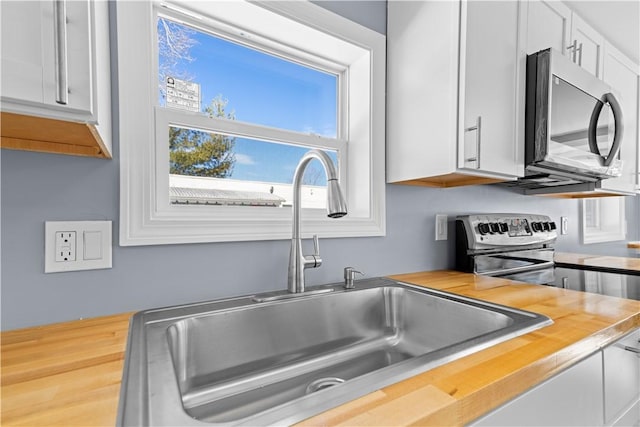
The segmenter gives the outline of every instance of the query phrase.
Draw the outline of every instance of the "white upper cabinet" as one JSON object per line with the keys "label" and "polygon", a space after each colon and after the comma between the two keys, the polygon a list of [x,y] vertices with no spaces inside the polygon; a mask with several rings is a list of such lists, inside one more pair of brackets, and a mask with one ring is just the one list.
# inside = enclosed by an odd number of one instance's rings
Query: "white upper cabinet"
{"label": "white upper cabinet", "polygon": [[603,74],[603,65],[604,37],[600,34],[588,24],[581,19],[579,15],[573,12],[571,24],[571,35],[570,39],[569,52],[573,61],[592,74],[601,79]]}
{"label": "white upper cabinet", "polygon": [[[110,157],[111,141],[110,63],[108,2],[83,0],[50,0],[46,1],[4,1],[0,3],[1,19],[1,78],[0,97],[3,114],[3,129],[7,123],[7,130],[2,132],[2,147],[16,148],[13,144],[18,140],[33,140],[34,134],[16,135],[24,121],[16,115],[79,123],[90,125],[91,129],[87,134],[96,137],[102,157]],[[57,141],[62,145],[66,141]]]}
{"label": "white upper cabinet", "polygon": [[557,1],[530,0],[523,3],[523,7],[527,8],[526,12],[527,22],[526,54],[531,54],[550,47],[566,55],[571,53],[570,45],[571,17],[572,13],[570,9],[562,3]]}
{"label": "white upper cabinet", "polygon": [[519,151],[516,146],[523,143],[516,133],[517,112],[523,107],[517,101],[517,66],[518,2],[490,2],[475,1],[462,3],[462,20],[461,33],[464,47],[460,54],[460,79],[463,83],[460,87],[460,108],[461,126],[458,131],[460,142],[458,158],[458,168],[475,170],[512,176],[523,175],[516,155]]}
{"label": "white upper cabinet", "polygon": [[563,3],[558,1],[534,0],[527,0],[526,4],[527,12],[526,53],[530,54],[551,47],[567,56],[573,61],[597,77],[602,78],[604,43],[604,37],[594,29]]}
{"label": "white upper cabinet", "polygon": [[524,93],[519,90],[518,36],[519,2],[389,2],[387,36],[388,58],[387,81],[387,182],[447,187],[507,180],[523,175],[523,133],[516,130],[520,115],[524,116]]}
{"label": "white upper cabinet", "polygon": [[638,128],[639,113],[638,108],[639,72],[638,65],[631,61],[612,45],[605,42],[604,48],[603,75],[604,82],[611,86],[613,92],[620,104],[623,114],[623,136],[619,156],[623,163],[623,172],[621,177],[603,180],[601,189],[633,194],[636,190],[638,179],[638,151],[639,147]]}

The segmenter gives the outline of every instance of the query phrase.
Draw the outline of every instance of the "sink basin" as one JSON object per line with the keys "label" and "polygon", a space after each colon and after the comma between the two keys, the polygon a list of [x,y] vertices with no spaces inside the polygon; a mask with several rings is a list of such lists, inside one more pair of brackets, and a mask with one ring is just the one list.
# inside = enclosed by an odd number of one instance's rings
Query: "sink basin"
{"label": "sink basin", "polygon": [[487,347],[552,323],[546,316],[384,279],[369,279],[358,282],[356,289],[345,290],[339,285],[328,285],[311,289],[325,291],[284,299],[244,297],[145,311],[136,314],[132,320],[121,392],[118,425],[248,425],[291,424],[379,389]]}

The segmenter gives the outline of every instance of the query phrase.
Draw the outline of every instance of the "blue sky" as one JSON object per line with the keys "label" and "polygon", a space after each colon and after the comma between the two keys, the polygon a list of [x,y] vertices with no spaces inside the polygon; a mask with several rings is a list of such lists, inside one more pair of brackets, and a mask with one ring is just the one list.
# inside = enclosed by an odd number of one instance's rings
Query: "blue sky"
{"label": "blue sky", "polygon": [[[187,72],[192,82],[200,84],[203,110],[218,94],[228,101],[226,112],[233,111],[237,120],[302,132],[336,137],[337,109],[336,76],[315,70],[196,31],[191,35],[196,42],[189,52],[193,62],[178,61],[176,73]],[[241,138],[236,138],[235,147],[236,161],[231,178],[235,179],[280,182],[290,182],[297,162],[308,149]]]}

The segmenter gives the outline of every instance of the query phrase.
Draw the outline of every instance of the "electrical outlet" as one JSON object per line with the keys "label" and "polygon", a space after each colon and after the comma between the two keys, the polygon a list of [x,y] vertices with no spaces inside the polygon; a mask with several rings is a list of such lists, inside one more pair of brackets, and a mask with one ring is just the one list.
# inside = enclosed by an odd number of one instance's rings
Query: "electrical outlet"
{"label": "electrical outlet", "polygon": [[55,262],[71,262],[76,260],[76,231],[61,231],[55,233]]}
{"label": "electrical outlet", "polygon": [[46,221],[45,226],[45,273],[112,268],[112,221],[77,221],[73,222],[65,221]]}
{"label": "electrical outlet", "polygon": [[442,240],[447,240],[448,229],[447,228],[447,215],[441,214],[436,215],[435,228],[435,241]]}
{"label": "electrical outlet", "polygon": [[566,235],[568,232],[568,217],[561,217],[561,235]]}

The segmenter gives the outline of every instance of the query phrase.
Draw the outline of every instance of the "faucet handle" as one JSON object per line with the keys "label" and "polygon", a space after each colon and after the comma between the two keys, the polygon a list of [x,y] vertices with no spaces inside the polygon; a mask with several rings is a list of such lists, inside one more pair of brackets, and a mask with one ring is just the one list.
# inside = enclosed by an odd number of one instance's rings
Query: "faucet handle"
{"label": "faucet handle", "polygon": [[313,237],[314,252],[314,256],[319,257],[320,255],[319,243],[319,239],[317,234],[314,234]]}
{"label": "faucet handle", "polygon": [[355,287],[354,284],[355,274],[359,274],[364,276],[364,273],[360,271],[356,270],[352,267],[345,267],[344,270],[344,276],[345,282],[344,287],[347,289],[352,289]]}
{"label": "faucet handle", "polygon": [[308,255],[304,256],[304,268],[316,268],[322,266],[322,260],[320,256],[319,249],[319,242],[318,235],[314,234],[313,237],[314,251],[313,255]]}

